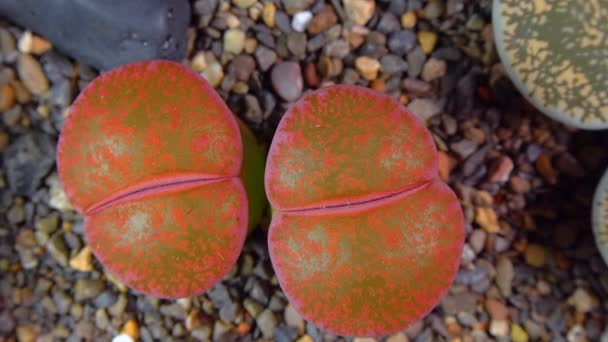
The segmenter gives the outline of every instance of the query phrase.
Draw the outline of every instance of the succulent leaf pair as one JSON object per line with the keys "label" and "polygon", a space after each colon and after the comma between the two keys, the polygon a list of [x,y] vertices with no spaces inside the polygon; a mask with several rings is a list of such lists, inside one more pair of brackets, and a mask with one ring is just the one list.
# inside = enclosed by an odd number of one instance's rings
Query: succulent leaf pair
{"label": "succulent leaf pair", "polygon": [[284,115],[269,150],[265,176],[263,154],[252,133],[236,119],[214,90],[201,77],[175,62],[146,61],[127,65],[106,73],[90,84],[75,101],[59,141],[58,168],[67,194],[74,206],[85,215],[86,239],[100,262],[129,286],[141,292],[166,299],[196,295],[212,287],[235,265],[248,231],[258,223],[265,205],[264,185],[274,212],[269,232],[269,250],[281,287],[302,316],[330,331],[346,335],[378,335],[402,329],[433,309],[456,275],[464,237],[462,210],[448,186],[437,178],[437,153],[431,135],[419,120],[393,99],[364,88],[349,86],[330,87],[307,94]]}

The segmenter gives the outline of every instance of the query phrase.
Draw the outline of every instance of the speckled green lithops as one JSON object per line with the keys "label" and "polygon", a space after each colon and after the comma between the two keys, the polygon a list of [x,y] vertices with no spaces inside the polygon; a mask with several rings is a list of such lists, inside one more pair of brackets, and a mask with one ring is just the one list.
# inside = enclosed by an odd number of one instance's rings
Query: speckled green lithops
{"label": "speckled green lithops", "polygon": [[595,239],[599,250],[606,263],[608,264],[608,170],[607,170],[601,180],[596,190],[593,202],[593,206],[592,223]]}
{"label": "speckled green lithops", "polygon": [[494,31],[498,52],[507,72],[520,91],[539,109],[556,120],[582,129],[608,129],[608,1],[604,0],[494,0],[493,17]]}

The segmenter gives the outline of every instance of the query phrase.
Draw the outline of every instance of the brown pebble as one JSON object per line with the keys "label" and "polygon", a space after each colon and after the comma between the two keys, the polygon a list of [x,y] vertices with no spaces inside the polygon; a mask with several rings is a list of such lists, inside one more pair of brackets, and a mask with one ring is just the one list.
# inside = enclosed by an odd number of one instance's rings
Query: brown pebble
{"label": "brown pebble", "polygon": [[19,55],[17,62],[17,68],[20,79],[28,90],[35,95],[41,95],[47,91],[49,87],[48,79],[46,78],[38,61],[31,56],[26,54]]}
{"label": "brown pebble", "polygon": [[438,155],[438,162],[439,176],[443,181],[447,181],[452,170],[457,165],[457,161],[451,157],[450,157],[448,153],[439,150]]}
{"label": "brown pebble", "polygon": [[485,207],[476,207],[475,222],[481,226],[485,230],[490,233],[495,233],[500,231],[500,224],[499,226],[497,215],[493,208],[489,207],[483,208]]}
{"label": "brown pebble", "polygon": [[309,33],[314,35],[325,31],[335,24],[337,21],[337,17],[333,8],[331,5],[326,5],[320,12],[316,14],[310,22],[307,28]]}
{"label": "brown pebble", "polygon": [[549,155],[543,152],[538,158],[535,164],[537,170],[549,184],[555,184],[557,181],[557,176],[553,167],[551,159]]}
{"label": "brown pebble", "polygon": [[317,88],[320,84],[320,80],[317,72],[315,64],[311,63],[308,63],[305,68],[304,75],[306,83],[309,87],[313,88]]}
{"label": "brown pebble", "polygon": [[359,56],[355,61],[355,65],[358,71],[364,79],[368,80],[372,80],[376,79],[381,66],[379,61],[375,59],[365,56]]}
{"label": "brown pebble", "polygon": [[447,70],[447,63],[443,60],[438,59],[434,58],[431,58],[424,64],[421,77],[424,81],[429,82],[438,79],[442,77],[446,74]]}
{"label": "brown pebble", "polygon": [[15,92],[13,88],[10,84],[5,84],[0,87],[0,111],[4,112],[8,110],[13,107],[14,103],[15,105],[16,96]]}
{"label": "brown pebble", "polygon": [[509,314],[508,307],[503,303],[495,299],[490,298],[486,300],[485,305],[486,311],[491,315],[492,319],[501,320],[506,320]]}
{"label": "brown pebble", "polygon": [[521,177],[517,176],[513,176],[509,181],[510,188],[515,192],[518,193],[527,193],[530,189],[531,186],[529,181]]}
{"label": "brown pebble", "polygon": [[502,156],[496,160],[492,165],[490,169],[488,180],[491,182],[497,182],[502,183],[506,182],[509,178],[512,171],[514,167],[513,161],[507,156]]}

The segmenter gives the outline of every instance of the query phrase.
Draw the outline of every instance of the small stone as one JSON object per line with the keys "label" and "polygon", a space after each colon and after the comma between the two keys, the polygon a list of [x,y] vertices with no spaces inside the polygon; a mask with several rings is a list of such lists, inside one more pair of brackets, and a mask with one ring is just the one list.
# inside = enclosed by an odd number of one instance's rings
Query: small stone
{"label": "small stone", "polygon": [[281,0],[288,15],[293,15],[306,9],[314,3],[314,0]]}
{"label": "small stone", "polygon": [[407,54],[408,73],[411,78],[417,78],[421,73],[425,64],[426,56],[420,47],[417,47],[411,52]]}
{"label": "small stone", "polygon": [[30,324],[21,325],[17,326],[16,331],[17,340],[20,342],[32,342],[36,341],[41,332],[41,328],[39,326]]}
{"label": "small stone", "polygon": [[299,12],[294,15],[292,21],[291,25],[293,29],[297,32],[304,32],[311,21],[313,17],[313,16],[312,12],[308,11],[302,11],[304,12]]}
{"label": "small stone", "polygon": [[498,222],[498,218],[496,213],[493,208],[487,207],[476,207],[475,213],[475,222],[488,232],[491,233],[496,233],[500,231],[500,226]]}
{"label": "small stone", "polygon": [[512,341],[515,342],[528,342],[529,338],[527,332],[519,325],[514,323],[511,325],[511,329],[510,336]]}
{"label": "small stone", "polygon": [[424,17],[431,20],[433,19],[437,19],[443,14],[444,8],[444,1],[442,0],[431,0],[424,9],[423,12]]}
{"label": "small stone", "polygon": [[276,23],[275,18],[276,10],[276,6],[273,2],[268,2],[264,7],[262,13],[262,18],[267,27],[274,28]]}
{"label": "small stone", "polygon": [[431,31],[419,31],[417,36],[418,40],[419,43],[424,53],[428,55],[429,54],[433,51],[436,45],[438,38],[437,34],[435,32]]}
{"label": "small stone", "polygon": [[299,338],[298,338],[296,342],[314,342],[313,338],[312,337],[308,335],[305,335],[303,336]]}
{"label": "small stone", "polygon": [[85,246],[79,253],[70,260],[69,265],[74,269],[85,272],[94,270],[93,269],[92,253],[89,246]]}
{"label": "small stone", "polygon": [[509,180],[510,175],[514,167],[513,161],[507,156],[502,156],[496,160],[492,165],[489,172],[488,180],[491,182],[496,182],[503,183]]}
{"label": "small stone", "polygon": [[305,323],[303,319],[299,313],[294,309],[292,305],[288,305],[285,309],[284,313],[284,317],[286,324],[297,329],[300,333],[304,331],[305,327]]}
{"label": "small stone", "polygon": [[207,66],[207,61],[205,56],[205,52],[201,51],[198,51],[193,57],[191,62],[191,66],[194,71],[198,73],[204,70]]}
{"label": "small stone", "polygon": [[369,80],[373,80],[377,78],[381,65],[379,61],[375,59],[365,56],[360,56],[355,60],[355,64],[357,71],[361,74],[364,79]]}
{"label": "small stone", "polygon": [[542,175],[549,184],[555,184],[557,181],[557,177],[554,169],[549,155],[543,152],[538,158],[535,163],[537,171]]}
{"label": "small stone", "polygon": [[546,264],[547,258],[548,253],[545,247],[537,244],[530,244],[526,247],[525,254],[525,259],[527,264],[536,267],[542,267]]}
{"label": "small stone", "polygon": [[581,313],[587,313],[594,310],[599,304],[597,299],[589,293],[586,289],[579,287],[574,292],[568,299],[567,301],[569,305],[574,306],[577,311]]}
{"label": "small stone", "polygon": [[504,320],[495,320],[493,319],[490,324],[490,326],[489,330],[490,334],[496,337],[500,337],[507,336],[509,332],[509,325],[508,321]]}
{"label": "small stone", "polygon": [[113,336],[112,342],[136,342],[128,335],[124,334],[120,334],[114,337]]}
{"label": "small stone", "polygon": [[97,309],[95,313],[95,323],[97,328],[101,330],[106,330],[110,324],[110,320],[105,309]]}
{"label": "small stone", "polygon": [[400,25],[399,21],[395,15],[390,12],[385,12],[380,19],[380,20],[376,26],[376,30],[379,32],[386,34],[396,31],[400,29]]}
{"label": "small stone", "polygon": [[485,230],[477,229],[470,234],[469,239],[469,243],[474,252],[478,254],[482,251],[485,245],[487,234]]}
{"label": "small stone", "polygon": [[18,47],[21,52],[27,54],[31,53],[37,55],[41,55],[46,52],[52,48],[52,44],[47,40],[39,36],[35,35],[30,31],[25,31],[20,38],[18,42]]}
{"label": "small stone", "polygon": [[[422,94],[429,93],[432,89],[432,85],[427,82],[417,79],[407,78],[402,81],[402,85],[404,89],[411,93],[416,94]],[[444,120],[443,123],[445,125],[449,125],[448,120]],[[450,134],[448,130],[446,128],[446,133]],[[454,128],[455,133],[456,128]],[[456,126],[456,123],[453,124]]]}
{"label": "small stone", "polygon": [[507,320],[509,313],[507,306],[503,303],[495,299],[490,298],[486,300],[485,305],[486,310],[490,315],[491,318],[495,320]]}
{"label": "small stone", "polygon": [[319,12],[315,15],[308,25],[307,29],[309,33],[315,35],[325,31],[331,27],[336,23],[338,19],[332,6],[328,4]]}
{"label": "small stone", "polygon": [[232,0],[232,1],[237,7],[241,8],[246,9],[252,6],[257,3],[257,0]]}
{"label": "small stone", "polygon": [[414,27],[416,25],[417,19],[416,13],[413,11],[406,11],[401,17],[401,23],[402,27],[406,29],[410,29]]}
{"label": "small stone", "polygon": [[16,49],[16,44],[15,39],[11,32],[8,30],[4,28],[0,28],[0,49],[1,53],[5,56],[5,58],[9,56],[14,53],[15,53]]}
{"label": "small stone", "polygon": [[466,26],[469,30],[476,31],[480,31],[483,27],[485,25],[484,21],[482,17],[476,14],[473,14],[469,19],[466,24]]}
{"label": "small stone", "polygon": [[512,283],[514,276],[514,268],[512,263],[509,258],[503,256],[498,258],[496,266],[496,276],[495,280],[498,287],[504,297],[511,297]]}
{"label": "small stone", "polygon": [[349,44],[346,40],[342,39],[337,39],[332,41],[325,46],[324,52],[327,56],[339,58],[345,58],[350,52],[350,48]]}
{"label": "small stone", "polygon": [[201,74],[210,84],[212,87],[216,88],[220,85],[224,77],[224,73],[222,67],[220,63],[214,61],[207,66],[202,72]]}
{"label": "small stone", "polygon": [[259,66],[262,71],[266,71],[276,62],[277,58],[277,54],[272,50],[264,46],[261,45],[256,48],[255,56]]}
{"label": "small stone", "polygon": [[438,151],[438,166],[440,178],[446,182],[449,178],[450,174],[454,167],[456,166],[457,162],[446,153],[442,151]]}
{"label": "small stone", "polygon": [[450,144],[450,150],[456,154],[460,159],[465,159],[472,154],[477,150],[477,144],[471,140],[465,139],[460,140]]}
{"label": "small stone", "polygon": [[228,68],[229,73],[236,76],[237,80],[244,81],[244,82],[248,81],[252,73],[255,69],[255,61],[252,56],[242,54],[242,55],[237,56],[233,59]]}
{"label": "small stone", "polygon": [[374,13],[375,9],[375,0],[343,0],[344,9],[348,18],[357,25],[363,26],[370,20]]}
{"label": "small stone", "polygon": [[121,330],[121,334],[124,334],[130,336],[133,340],[137,341],[139,338],[140,334],[139,330],[139,326],[136,320],[132,319],[131,319],[124,324]]}
{"label": "small stone", "polygon": [[8,110],[13,107],[16,101],[16,95],[15,91],[11,85],[12,84],[5,84],[0,87],[0,112],[4,112]]}
{"label": "small stone", "polygon": [[246,298],[243,302],[243,306],[248,313],[254,318],[256,318],[264,309],[263,305],[259,304],[258,302],[253,300],[249,298]]}
{"label": "small stone", "polygon": [[531,186],[529,181],[524,178],[518,176],[514,176],[509,179],[509,183],[511,190],[512,190],[517,193],[526,193],[530,191]]}
{"label": "small stone", "polygon": [[274,330],[278,323],[277,319],[273,312],[268,309],[266,309],[256,318],[256,322],[264,338],[269,339],[273,337]]}
{"label": "small stone", "polygon": [[380,61],[381,65],[381,70],[382,72],[390,75],[400,73],[406,71],[408,66],[406,62],[399,56],[390,54],[382,57]]}
{"label": "small stone", "polygon": [[238,55],[243,51],[245,39],[245,33],[238,29],[228,29],[224,34],[224,51],[230,53]]}
{"label": "small stone", "polygon": [[416,36],[413,31],[409,30],[400,30],[390,34],[387,43],[388,49],[393,53],[402,56],[410,51],[416,47]]}
{"label": "small stone", "polygon": [[407,337],[403,332],[400,332],[389,336],[386,340],[386,342],[407,342],[409,341]]}
{"label": "small stone", "polygon": [[125,310],[128,303],[128,300],[126,295],[124,294],[120,294],[117,299],[116,302],[109,307],[109,311],[112,316],[117,317],[121,315]]}
{"label": "small stone", "polygon": [[421,119],[426,122],[428,120],[441,112],[441,109],[436,101],[428,98],[416,98],[410,102],[407,107],[412,113],[416,115]]}
{"label": "small stone", "polygon": [[76,301],[81,301],[94,298],[103,290],[104,284],[102,280],[98,279],[92,279],[82,278],[77,280],[74,286],[74,297]]}
{"label": "small stone", "polygon": [[574,324],[569,330],[567,334],[566,338],[568,342],[585,342],[589,341],[586,336],[586,333],[584,328],[579,324]]}
{"label": "small stone", "polygon": [[64,266],[68,266],[68,254],[69,252],[66,246],[64,241],[62,231],[55,234],[47,241],[46,246],[48,252],[60,265]]}
{"label": "small stone", "polygon": [[376,342],[378,341],[374,338],[368,337],[357,337],[353,339],[353,342]]}
{"label": "small stone", "polygon": [[438,79],[442,77],[446,74],[447,70],[447,63],[443,60],[438,59],[434,58],[430,58],[424,65],[422,72],[422,79],[427,82],[430,82],[434,80]]}
{"label": "small stone", "polygon": [[271,73],[271,79],[272,85],[277,94],[287,101],[292,102],[298,99],[302,93],[303,87],[303,83],[302,72],[299,64],[294,62],[282,62],[282,63],[275,65]]}
{"label": "small stone", "polygon": [[43,95],[49,88],[49,83],[38,61],[28,54],[21,54],[17,61],[17,70],[20,78],[23,83],[30,92],[36,95]]}
{"label": "small stone", "polygon": [[306,34],[301,32],[292,32],[287,35],[287,46],[289,50],[293,55],[301,58],[302,60],[306,53],[307,39]]}

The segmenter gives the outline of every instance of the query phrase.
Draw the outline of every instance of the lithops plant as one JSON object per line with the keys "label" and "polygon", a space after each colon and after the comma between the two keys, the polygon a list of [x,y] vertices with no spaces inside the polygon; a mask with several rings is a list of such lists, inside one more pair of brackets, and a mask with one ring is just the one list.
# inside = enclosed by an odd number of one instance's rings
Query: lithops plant
{"label": "lithops plant", "polygon": [[608,129],[608,2],[601,0],[494,0],[493,9],[493,21],[496,45],[501,59],[507,73],[518,88],[536,107],[553,118],[567,124],[584,129]]}
{"label": "lithops plant", "polygon": [[266,192],[274,211],[268,237],[270,257],[281,287],[294,307],[304,318],[331,332],[351,336],[380,335],[403,329],[432,310],[450,285],[458,269],[464,237],[463,214],[458,201],[449,187],[438,178],[437,152],[431,135],[421,121],[398,102],[387,96],[365,88],[341,85],[322,89],[307,94],[291,107],[281,120],[269,151],[265,175]]}
{"label": "lithops plant", "polygon": [[607,169],[599,184],[594,195],[592,213],[592,225],[597,246],[605,262],[608,264],[608,171]]}
{"label": "lithops plant", "polygon": [[[264,198],[262,181],[263,161],[250,132],[239,133],[239,124],[222,100],[204,79],[180,64],[167,61],[146,61],[123,66],[106,73],[94,80],[76,99],[61,134],[57,155],[59,173],[67,195],[74,207],[85,215],[85,236],[95,255],[108,270],[135,290],[158,297],[175,298],[195,295],[211,287],[230,270],[239,256],[247,231],[249,217],[251,226],[260,216]],[[243,165],[244,149],[249,156]],[[246,188],[252,200],[247,199]]]}

